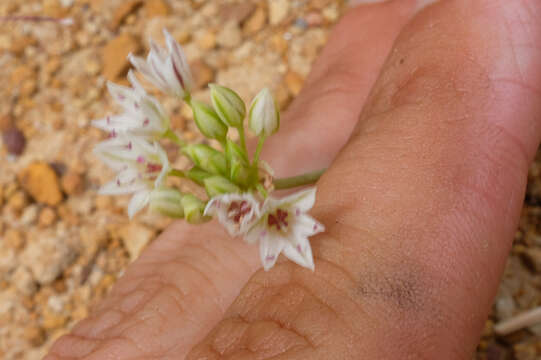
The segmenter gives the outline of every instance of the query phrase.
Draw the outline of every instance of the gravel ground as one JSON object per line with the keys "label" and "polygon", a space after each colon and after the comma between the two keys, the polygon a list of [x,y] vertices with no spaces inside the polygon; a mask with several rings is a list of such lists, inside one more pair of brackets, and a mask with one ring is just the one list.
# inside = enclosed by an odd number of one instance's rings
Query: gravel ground
{"label": "gravel ground", "polygon": [[[207,0],[0,0],[0,17],[11,17],[12,21],[0,21],[0,179],[0,359],[40,359],[54,340],[87,315],[90,308],[104,297],[126,267],[169,221],[146,212],[130,223],[125,214],[126,198],[97,196],[97,189],[112,175],[91,153],[92,146],[103,138],[103,134],[89,126],[89,122],[115,110],[103,86],[107,79],[123,83],[128,67],[126,55],[131,52],[144,54],[147,50],[149,37],[162,41],[161,30],[165,26],[185,48],[196,79],[196,98],[207,99],[206,83],[215,82],[232,87],[248,102],[263,86],[271,87],[283,109],[298,94],[315,58],[326,41],[330,27],[339,19],[344,4],[338,0],[293,0],[227,1]],[[541,304],[541,154],[531,168],[529,185],[520,226],[495,305],[474,359],[541,359],[541,325],[498,339],[492,332],[493,324]],[[170,99],[162,99],[176,130],[190,141],[200,139],[187,108]],[[73,19],[73,24],[17,18],[24,14]],[[188,164],[179,156],[171,161],[181,169]]]}

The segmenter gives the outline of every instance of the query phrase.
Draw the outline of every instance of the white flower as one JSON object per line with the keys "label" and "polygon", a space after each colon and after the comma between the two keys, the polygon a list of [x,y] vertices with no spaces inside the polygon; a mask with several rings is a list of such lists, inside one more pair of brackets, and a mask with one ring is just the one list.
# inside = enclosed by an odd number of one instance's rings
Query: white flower
{"label": "white flower", "polygon": [[310,216],[306,212],[312,208],[315,201],[316,187],[298,192],[282,199],[267,198],[261,210],[262,214],[256,223],[245,235],[245,240],[250,243],[260,242],[260,255],[265,271],[272,269],[281,251],[287,258],[302,266],[314,270],[314,264],[310,245],[308,237],[324,231],[324,226]]}
{"label": "white flower", "polygon": [[251,130],[258,136],[269,136],[276,132],[279,127],[280,117],[279,110],[269,89],[264,87],[254,99],[249,110],[249,125]]}
{"label": "white flower", "polygon": [[135,193],[128,206],[128,216],[132,217],[149,203],[151,192],[154,188],[159,188],[170,169],[167,155],[158,143],[151,144],[140,138],[122,134],[96,145],[94,150],[97,156],[101,158],[104,162],[114,170],[118,172],[116,178],[112,181],[104,185],[99,191],[100,194],[114,195]]}
{"label": "white flower", "polygon": [[150,82],[162,91],[168,94],[184,98],[190,93],[193,81],[191,73],[185,56],[181,47],[168,32],[164,29],[164,34],[167,46],[167,50],[157,45],[154,41],[150,40],[151,49],[146,61],[142,58],[130,54],[129,59],[133,66]]}
{"label": "white flower", "polygon": [[226,228],[230,235],[234,236],[246,233],[246,232],[254,223],[259,217],[259,203],[254,197],[254,196],[248,193],[242,194],[235,194],[234,193],[214,196],[208,203],[204,211],[204,215],[212,216],[217,215],[219,220]]}
{"label": "white flower", "polygon": [[124,108],[124,113],[113,116],[107,116],[106,118],[92,121],[92,125],[96,127],[109,132],[114,135],[120,132],[129,132],[147,138],[156,138],[161,136],[169,129],[170,121],[160,103],[154,98],[148,95],[138,81],[131,70],[128,74],[128,78],[133,88],[126,87],[109,82],[107,85],[109,92],[115,101]]}

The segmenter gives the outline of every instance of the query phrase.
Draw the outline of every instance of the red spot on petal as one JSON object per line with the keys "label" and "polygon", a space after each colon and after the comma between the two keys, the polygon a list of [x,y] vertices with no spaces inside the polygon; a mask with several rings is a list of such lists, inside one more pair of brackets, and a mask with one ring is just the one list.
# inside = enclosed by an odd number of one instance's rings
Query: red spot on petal
{"label": "red spot on petal", "polygon": [[143,126],[148,126],[150,124],[150,120],[148,118],[144,118],[146,119],[143,121]]}
{"label": "red spot on petal", "polygon": [[137,158],[137,162],[139,163],[143,163],[145,162],[145,158],[142,156],[138,156]]}

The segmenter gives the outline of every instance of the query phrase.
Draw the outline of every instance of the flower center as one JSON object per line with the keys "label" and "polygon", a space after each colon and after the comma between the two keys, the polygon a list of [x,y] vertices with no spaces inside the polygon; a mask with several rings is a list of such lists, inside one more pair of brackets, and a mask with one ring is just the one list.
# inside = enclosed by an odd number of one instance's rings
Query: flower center
{"label": "flower center", "polygon": [[272,226],[276,226],[276,229],[280,231],[284,231],[287,229],[288,223],[287,219],[288,215],[288,212],[278,208],[275,214],[269,214],[268,217],[268,225],[270,229]]}
{"label": "flower center", "polygon": [[237,202],[239,201],[233,201],[230,205],[228,209],[228,217],[234,219],[232,220],[236,223],[240,223],[243,218],[250,213],[252,209],[249,203],[248,202],[243,200],[244,201]]}

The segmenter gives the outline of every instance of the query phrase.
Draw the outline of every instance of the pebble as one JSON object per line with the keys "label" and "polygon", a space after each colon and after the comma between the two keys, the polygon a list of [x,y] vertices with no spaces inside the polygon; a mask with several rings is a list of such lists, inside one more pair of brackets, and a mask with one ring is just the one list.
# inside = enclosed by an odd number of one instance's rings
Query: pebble
{"label": "pebble", "polygon": [[37,289],[37,285],[29,269],[25,266],[19,266],[13,274],[11,280],[14,285],[17,289],[19,291],[23,294],[27,296],[31,296],[35,293]]}
{"label": "pebble", "polygon": [[207,51],[213,49],[216,45],[216,40],[217,42],[216,36],[213,32],[206,29],[204,29],[201,31],[196,32],[195,37],[195,41],[198,46],[201,50],[205,50]]}
{"label": "pebble", "polygon": [[228,21],[223,27],[216,39],[218,45],[225,48],[233,48],[239,46],[242,42],[242,32],[238,23],[234,21]]}
{"label": "pebble", "polygon": [[240,24],[244,23],[250,16],[255,10],[258,7],[252,2],[245,1],[238,3],[224,4],[220,10],[220,15],[224,22],[233,21]]}
{"label": "pebble", "polygon": [[123,0],[118,7],[114,11],[112,20],[110,25],[112,30],[117,30],[120,25],[125,21],[127,17],[138,9],[142,4],[143,0]]}
{"label": "pebble", "polygon": [[304,78],[295,72],[291,71],[289,71],[285,76],[285,81],[290,92],[292,96],[297,96],[300,92],[303,86],[304,80]]}
{"label": "pebble", "polygon": [[146,246],[153,238],[155,235],[155,231],[148,227],[140,224],[134,223],[130,223],[125,225],[118,229],[118,236],[122,242],[128,253],[131,261],[135,260]]}
{"label": "pebble", "polygon": [[129,34],[125,33],[109,41],[102,51],[102,56],[103,66],[102,73],[105,78],[112,81],[116,80],[120,76],[128,69],[129,65],[127,57],[130,53],[137,53],[140,48],[140,43],[135,37]]}
{"label": "pebble", "polygon": [[146,17],[150,18],[160,16],[166,16],[170,14],[170,8],[168,4],[163,0],[147,0],[144,4],[144,8],[146,16]]}
{"label": "pebble", "polygon": [[12,128],[5,130],[2,135],[2,139],[8,153],[17,156],[22,154],[25,148],[26,143],[26,139],[23,132],[16,127],[12,127]]}
{"label": "pebble", "polygon": [[37,325],[28,325],[24,330],[24,337],[33,347],[37,347],[42,345],[45,342],[46,338],[46,334],[43,328]]}
{"label": "pebble", "polygon": [[17,213],[21,212],[27,205],[28,204],[28,200],[26,194],[22,191],[16,191],[9,197],[6,206],[9,209]]}
{"label": "pebble", "polygon": [[214,70],[202,60],[197,60],[191,63],[190,66],[194,80],[194,87],[197,91],[197,89],[201,89],[214,80]]}
{"label": "pebble", "polygon": [[268,0],[269,16],[269,20],[271,25],[276,25],[282,22],[288,15],[289,9],[290,0]]}
{"label": "pebble", "polygon": [[53,235],[48,235],[42,234],[28,243],[21,255],[21,263],[27,266],[32,272],[34,279],[41,285],[47,285],[52,283],[75,259],[77,252],[75,248],[67,244],[66,239]]}
{"label": "pebble", "polygon": [[38,202],[53,206],[59,205],[63,198],[58,177],[56,173],[51,166],[43,162],[31,163],[27,168],[23,170],[19,177],[23,188]]}
{"label": "pebble", "polygon": [[69,171],[61,177],[61,185],[64,192],[69,195],[74,195],[80,193],[84,188],[84,181],[82,176],[78,173],[74,171]]}
{"label": "pebble", "polygon": [[3,241],[8,247],[16,250],[20,250],[24,247],[25,243],[25,239],[22,232],[16,229],[12,228],[8,228],[5,232]]}
{"label": "pebble", "polygon": [[247,35],[252,35],[256,33],[262,29],[266,23],[267,17],[266,11],[262,7],[258,7],[255,11],[246,21],[243,27],[243,32]]}
{"label": "pebble", "polygon": [[541,273],[541,248],[535,247],[531,247],[526,249],[522,252],[522,256],[527,265],[528,266],[534,271],[538,273]]}
{"label": "pebble", "polygon": [[38,221],[38,225],[41,227],[48,227],[50,226],[56,221],[57,217],[56,213],[54,209],[50,207],[44,207],[40,212]]}

